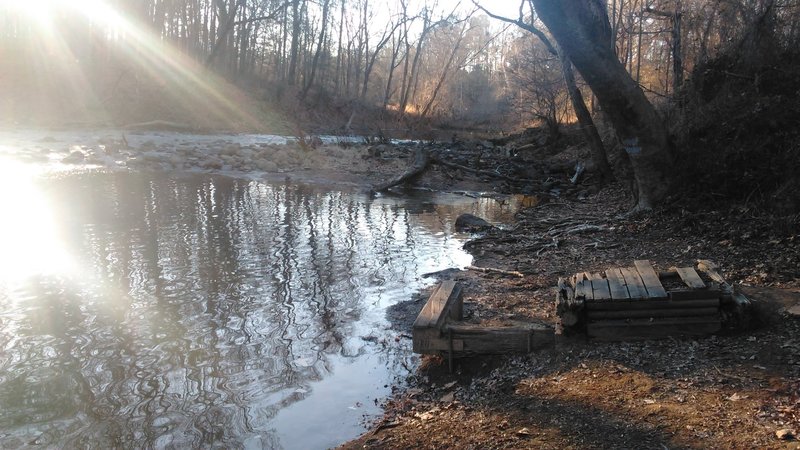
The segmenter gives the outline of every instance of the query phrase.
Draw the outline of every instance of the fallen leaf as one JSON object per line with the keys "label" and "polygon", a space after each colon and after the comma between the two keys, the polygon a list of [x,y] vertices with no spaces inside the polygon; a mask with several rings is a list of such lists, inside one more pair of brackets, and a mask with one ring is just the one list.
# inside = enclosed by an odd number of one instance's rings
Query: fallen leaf
{"label": "fallen leaf", "polygon": [[727,398],[727,400],[732,401],[737,401],[748,398],[746,397],[748,396],[743,396],[737,393],[734,393],[734,394]]}
{"label": "fallen leaf", "polygon": [[785,440],[790,440],[794,439],[795,435],[795,434],[794,430],[786,428],[787,429],[781,429],[776,431],[775,434],[778,439]]}

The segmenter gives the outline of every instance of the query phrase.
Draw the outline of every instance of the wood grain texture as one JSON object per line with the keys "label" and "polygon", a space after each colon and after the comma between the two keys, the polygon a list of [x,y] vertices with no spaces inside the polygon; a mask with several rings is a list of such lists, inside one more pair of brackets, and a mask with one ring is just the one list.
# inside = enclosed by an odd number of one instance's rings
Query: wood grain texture
{"label": "wood grain texture", "polygon": [[645,260],[636,260],[634,263],[636,268],[640,275],[650,298],[666,298],[667,294],[657,274],[649,261]]}
{"label": "wood grain texture", "polygon": [[685,267],[683,268],[674,268],[682,280],[689,288],[696,289],[706,289],[707,287],[693,267]]}
{"label": "wood grain texture", "polygon": [[612,300],[623,300],[630,299],[630,295],[623,276],[619,268],[614,268],[606,270],[606,276],[609,283],[610,292]]}

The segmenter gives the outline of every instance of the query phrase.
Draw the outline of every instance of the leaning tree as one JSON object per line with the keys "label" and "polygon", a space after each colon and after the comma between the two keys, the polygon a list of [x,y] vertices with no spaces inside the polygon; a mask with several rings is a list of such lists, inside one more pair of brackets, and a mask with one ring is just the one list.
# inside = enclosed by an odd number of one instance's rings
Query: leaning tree
{"label": "leaning tree", "polygon": [[639,86],[631,77],[614,53],[614,41],[608,18],[606,1],[602,0],[532,0],[538,16],[580,73],[595,95],[602,109],[606,113],[630,158],[635,175],[638,193],[637,209],[649,209],[664,200],[670,189],[674,166],[673,156],[669,144],[666,126]]}

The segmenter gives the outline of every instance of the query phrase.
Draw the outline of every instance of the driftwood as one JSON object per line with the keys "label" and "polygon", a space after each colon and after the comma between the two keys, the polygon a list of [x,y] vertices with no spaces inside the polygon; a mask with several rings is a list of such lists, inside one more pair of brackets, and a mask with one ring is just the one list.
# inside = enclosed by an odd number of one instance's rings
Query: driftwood
{"label": "driftwood", "polygon": [[371,192],[375,193],[384,192],[392,187],[412,181],[417,178],[429,167],[430,161],[430,157],[427,151],[422,148],[417,148],[415,154],[414,164],[405,172],[399,176],[385,183],[374,187]]}
{"label": "driftwood", "polygon": [[468,270],[476,271],[484,273],[491,273],[522,278],[525,276],[522,273],[517,271],[509,271],[501,269],[486,267],[479,267],[470,265],[465,268]]}
{"label": "driftwood", "polygon": [[447,167],[456,169],[480,175],[501,179],[515,183],[526,183],[530,184],[534,181],[506,176],[494,171],[485,170],[473,168],[455,163],[446,161],[437,157],[432,158],[434,163]]}

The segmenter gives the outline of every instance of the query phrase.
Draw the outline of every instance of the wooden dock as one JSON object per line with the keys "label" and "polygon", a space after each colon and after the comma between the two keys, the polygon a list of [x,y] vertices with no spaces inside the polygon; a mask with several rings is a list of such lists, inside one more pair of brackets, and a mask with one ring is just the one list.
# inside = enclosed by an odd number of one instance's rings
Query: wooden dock
{"label": "wooden dock", "polygon": [[733,288],[718,274],[716,265],[708,261],[698,261],[697,267],[676,267],[657,273],[649,261],[636,260],[633,267],[611,268],[601,273],[578,272],[568,280],[559,280],[557,308],[563,328],[587,333],[590,338],[612,340],[661,338],[671,336],[694,336],[710,334],[719,331],[722,327],[726,307],[728,315],[735,316],[738,310],[747,307],[747,299],[733,293]]}

